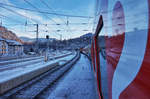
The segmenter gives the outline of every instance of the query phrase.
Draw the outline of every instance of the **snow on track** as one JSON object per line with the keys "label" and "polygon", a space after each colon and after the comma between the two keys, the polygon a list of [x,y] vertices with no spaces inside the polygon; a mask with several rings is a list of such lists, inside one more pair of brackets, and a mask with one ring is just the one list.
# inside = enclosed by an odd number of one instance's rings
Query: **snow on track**
{"label": "snow on track", "polygon": [[[37,59],[44,58],[44,56],[37,56],[33,57],[21,58],[10,60],[0,61],[0,64],[15,63],[14,62],[18,63],[17,62],[29,61],[35,59],[33,60]],[[56,57],[64,55],[71,53],[72,52],[67,52],[65,53],[58,53],[54,55],[53,54],[53,53],[49,55],[49,58]]]}
{"label": "snow on track", "polygon": [[16,59],[4,61],[0,61],[0,64],[8,63],[13,62],[24,61],[29,60],[36,59],[44,57],[45,56],[37,56],[35,57],[23,58]]}
{"label": "snow on track", "polygon": [[[0,62],[0,64],[4,64],[5,62],[5,65],[1,65],[0,68],[0,72],[6,70],[20,68],[18,67],[22,68],[28,65],[32,64],[36,64],[40,62],[44,61],[44,56],[40,56],[42,57],[38,57],[32,58],[34,57],[25,59],[14,60],[8,61]],[[59,57],[67,54],[57,54],[59,55],[55,55],[55,57],[53,56],[49,57],[50,59],[57,57]],[[16,63],[12,63],[10,62],[15,62],[16,60]],[[66,53],[69,54],[71,53]]]}
{"label": "snow on track", "polygon": [[35,64],[31,64],[24,67],[22,67],[10,70],[5,70],[7,71],[0,72],[0,79],[1,77],[0,83],[3,82],[7,81],[8,80],[16,77],[24,74],[28,72],[30,72],[37,69],[42,68],[46,66],[60,61],[64,60],[68,61],[74,57],[76,55],[74,54],[61,58],[46,62],[43,61],[39,63]]}

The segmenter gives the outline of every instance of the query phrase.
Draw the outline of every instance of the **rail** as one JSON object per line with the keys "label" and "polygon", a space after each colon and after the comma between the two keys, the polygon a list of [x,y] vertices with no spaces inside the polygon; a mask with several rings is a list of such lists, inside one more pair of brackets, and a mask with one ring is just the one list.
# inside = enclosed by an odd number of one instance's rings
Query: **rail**
{"label": "rail", "polygon": [[[2,98],[5,99],[5,98],[8,99],[14,99],[22,97],[20,98],[23,99],[42,99],[39,97],[42,97],[44,91],[45,93],[46,89],[50,87],[66,73],[77,61],[80,57],[80,53],[78,51],[75,56],[71,59],[65,63],[61,65],[56,66],[52,66],[50,70],[26,82],[11,90],[7,92],[0,96],[0,99]],[[36,87],[39,86],[38,88]]]}

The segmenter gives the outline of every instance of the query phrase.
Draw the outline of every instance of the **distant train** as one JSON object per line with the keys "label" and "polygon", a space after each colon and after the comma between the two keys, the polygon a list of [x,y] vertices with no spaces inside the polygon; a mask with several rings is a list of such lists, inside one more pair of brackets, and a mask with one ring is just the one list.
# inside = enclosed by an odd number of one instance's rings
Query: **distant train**
{"label": "distant train", "polygon": [[[95,26],[95,34],[93,37],[91,48],[91,54],[92,64],[95,75],[97,82],[97,88],[99,92],[99,98],[102,99],[150,99],[150,0],[97,0],[96,4],[96,17],[95,22],[97,22],[97,26]],[[98,35],[105,35],[105,45],[106,47],[104,53],[102,53],[106,55],[106,61],[102,58],[99,50],[102,46],[98,44]]]}

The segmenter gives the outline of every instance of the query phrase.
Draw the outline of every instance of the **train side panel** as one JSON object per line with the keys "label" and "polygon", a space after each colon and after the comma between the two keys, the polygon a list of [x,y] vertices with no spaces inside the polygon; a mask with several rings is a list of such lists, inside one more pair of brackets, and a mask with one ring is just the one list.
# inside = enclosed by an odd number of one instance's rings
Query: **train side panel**
{"label": "train side panel", "polygon": [[[108,95],[109,99],[150,99],[150,78],[149,80],[150,72],[150,28],[149,30],[150,24],[150,0],[135,0],[137,1],[131,0],[97,0],[96,17],[97,22],[101,14],[103,17],[104,25],[103,30],[104,31],[99,34],[105,36],[105,41],[106,49],[105,47],[106,57],[106,63],[105,67],[107,68],[107,82],[103,83],[101,80],[101,84],[102,86],[106,84],[107,84],[108,88]],[[100,65],[102,64],[101,61],[101,57],[100,60]],[[91,52],[95,55],[97,53]],[[102,89],[103,91],[103,86]]]}

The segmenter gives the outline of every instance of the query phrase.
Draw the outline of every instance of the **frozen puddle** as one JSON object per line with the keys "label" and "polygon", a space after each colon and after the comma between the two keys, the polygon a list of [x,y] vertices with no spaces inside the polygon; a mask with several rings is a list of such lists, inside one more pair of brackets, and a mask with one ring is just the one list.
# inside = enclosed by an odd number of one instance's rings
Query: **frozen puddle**
{"label": "frozen puddle", "polygon": [[48,99],[97,99],[97,95],[96,90],[94,84],[95,83],[93,77],[94,77],[92,72],[91,69],[89,61],[85,56],[81,55],[81,58],[80,59],[68,74],[59,82],[57,86],[52,92],[49,96]]}

